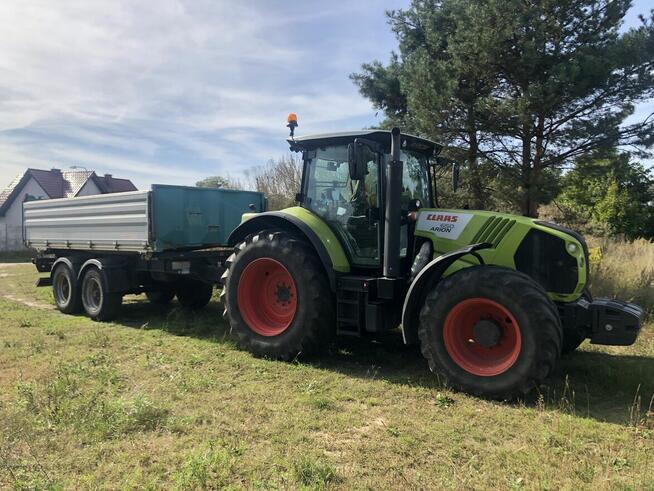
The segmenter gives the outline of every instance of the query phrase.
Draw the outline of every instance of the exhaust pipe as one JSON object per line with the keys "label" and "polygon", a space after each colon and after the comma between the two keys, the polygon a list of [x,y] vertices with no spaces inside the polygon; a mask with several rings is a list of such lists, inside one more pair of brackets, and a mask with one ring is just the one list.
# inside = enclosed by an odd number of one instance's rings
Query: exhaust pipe
{"label": "exhaust pipe", "polygon": [[401,222],[400,202],[402,187],[402,182],[403,164],[400,158],[400,128],[394,127],[391,132],[391,161],[387,169],[386,192],[385,220],[384,229],[384,243],[383,276],[390,278],[397,278],[400,273],[400,232]]}

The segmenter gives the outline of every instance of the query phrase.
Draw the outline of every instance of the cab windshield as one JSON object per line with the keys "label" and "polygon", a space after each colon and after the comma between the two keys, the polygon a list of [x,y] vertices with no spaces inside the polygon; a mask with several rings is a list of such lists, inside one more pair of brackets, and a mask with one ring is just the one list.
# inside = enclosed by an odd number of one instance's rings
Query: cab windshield
{"label": "cab windshield", "polygon": [[[420,200],[423,206],[430,206],[430,201],[428,163],[427,156],[409,151],[402,151],[400,157],[403,162],[403,180],[401,200],[400,202],[402,210],[407,210],[411,201]],[[387,163],[390,159],[390,155],[386,155]]]}
{"label": "cab windshield", "polygon": [[[391,155],[383,155],[370,152],[370,158],[366,165],[365,178],[352,180],[349,174],[347,145],[330,145],[318,148],[308,161],[305,185],[305,206],[324,219],[327,224],[336,234],[344,245],[353,264],[365,267],[379,266],[380,260],[381,229],[380,222],[384,215],[383,204],[383,184],[384,174],[379,164],[388,164]],[[428,163],[427,156],[406,150],[401,152],[401,159],[404,164],[400,205],[403,214],[414,210],[415,200],[420,200],[423,206],[429,206],[430,202]],[[406,224],[402,226],[401,247],[401,255],[405,257],[408,240],[408,229]]]}

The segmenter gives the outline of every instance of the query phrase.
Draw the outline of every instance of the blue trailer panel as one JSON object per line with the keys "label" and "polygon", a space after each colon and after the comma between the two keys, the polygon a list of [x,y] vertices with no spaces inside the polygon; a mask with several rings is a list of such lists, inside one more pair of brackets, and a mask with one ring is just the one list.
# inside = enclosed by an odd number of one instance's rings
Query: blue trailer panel
{"label": "blue trailer panel", "polygon": [[242,214],[248,212],[252,206],[258,211],[265,210],[265,199],[262,193],[257,192],[223,189],[176,186],[170,185],[152,185],[151,205],[153,246],[155,251],[178,249],[195,249],[222,245],[226,245],[229,235],[240,223]]}

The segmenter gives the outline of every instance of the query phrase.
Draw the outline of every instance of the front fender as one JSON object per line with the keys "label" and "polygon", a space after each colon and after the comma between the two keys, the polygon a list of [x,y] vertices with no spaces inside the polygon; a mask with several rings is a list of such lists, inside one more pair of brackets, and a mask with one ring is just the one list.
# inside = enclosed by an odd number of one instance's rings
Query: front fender
{"label": "front fender", "polygon": [[476,251],[493,247],[491,243],[480,243],[473,244],[437,257],[427,264],[417,275],[411,284],[405,297],[402,314],[402,327],[403,337],[405,344],[416,344],[418,340],[417,329],[418,331],[418,315],[426,294],[443,275],[450,266],[465,255],[474,254],[482,265],[483,263],[481,256],[477,255]]}

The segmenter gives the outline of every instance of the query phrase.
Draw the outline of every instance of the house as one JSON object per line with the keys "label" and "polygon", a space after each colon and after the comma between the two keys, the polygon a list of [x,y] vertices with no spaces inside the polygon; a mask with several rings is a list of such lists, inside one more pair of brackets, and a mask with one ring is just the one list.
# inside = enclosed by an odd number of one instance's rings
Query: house
{"label": "house", "polygon": [[97,175],[94,171],[80,170],[63,170],[58,169],[44,170],[30,168],[17,176],[7,188],[0,193],[0,251],[13,251],[23,249],[22,236],[22,204],[28,195],[32,198],[43,199],[63,198],[138,190],[130,180],[114,178],[110,173],[103,176]]}

